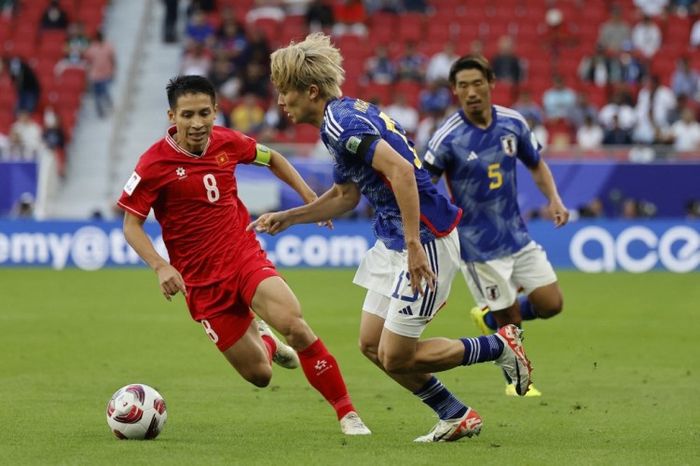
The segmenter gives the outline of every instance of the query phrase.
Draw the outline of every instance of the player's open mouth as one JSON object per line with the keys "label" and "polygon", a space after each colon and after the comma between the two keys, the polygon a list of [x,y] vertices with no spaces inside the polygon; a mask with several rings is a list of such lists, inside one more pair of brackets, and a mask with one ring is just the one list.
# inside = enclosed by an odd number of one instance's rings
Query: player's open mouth
{"label": "player's open mouth", "polygon": [[190,138],[196,140],[200,140],[206,137],[206,133],[204,132],[200,132],[202,133],[192,133],[190,134]]}

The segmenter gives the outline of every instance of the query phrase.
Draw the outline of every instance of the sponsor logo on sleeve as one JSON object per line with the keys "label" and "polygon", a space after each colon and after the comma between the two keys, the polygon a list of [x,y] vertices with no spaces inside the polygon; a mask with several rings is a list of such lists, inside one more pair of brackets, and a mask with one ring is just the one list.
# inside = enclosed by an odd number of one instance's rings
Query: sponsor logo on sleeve
{"label": "sponsor logo on sleeve", "polygon": [[131,196],[141,180],[141,176],[137,173],[134,171],[126,183],[123,190],[127,195]]}
{"label": "sponsor logo on sleeve", "polygon": [[346,149],[351,152],[351,153],[356,154],[358,149],[361,142],[360,138],[356,136],[352,136],[347,140],[346,145]]}
{"label": "sponsor logo on sleeve", "polygon": [[434,164],[435,160],[435,156],[429,149],[424,156],[424,160],[426,163],[433,164]]}

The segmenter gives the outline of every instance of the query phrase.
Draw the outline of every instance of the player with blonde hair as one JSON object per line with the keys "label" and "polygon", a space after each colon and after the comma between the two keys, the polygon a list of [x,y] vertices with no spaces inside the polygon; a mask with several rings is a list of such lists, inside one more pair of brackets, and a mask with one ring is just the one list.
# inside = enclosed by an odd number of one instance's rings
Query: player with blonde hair
{"label": "player with blonde hair", "polygon": [[478,414],[455,397],[432,373],[479,362],[495,361],[516,380],[518,392],[524,394],[530,382],[531,367],[522,346],[519,328],[507,325],[494,334],[473,338],[448,339],[444,338],[419,339],[425,328],[446,301],[454,275],[459,269],[459,244],[456,229],[462,211],[436,190],[403,129],[375,106],[360,99],[342,97],[340,87],[344,79],[341,55],[326,35],[315,32],[302,41],[277,50],[271,56],[272,81],[279,92],[278,103],[294,123],[309,123],[319,127],[323,142],[334,158],[334,186],[316,200],[302,207],[263,215],[248,226],[274,235],[294,224],[325,221],[353,209],[363,194],[375,210],[374,231],[378,241],[365,255],[353,282],[367,289],[360,326],[360,346],[364,355],[436,412],[440,420],[428,434],[415,438],[420,442],[451,441],[480,434],[482,421]]}

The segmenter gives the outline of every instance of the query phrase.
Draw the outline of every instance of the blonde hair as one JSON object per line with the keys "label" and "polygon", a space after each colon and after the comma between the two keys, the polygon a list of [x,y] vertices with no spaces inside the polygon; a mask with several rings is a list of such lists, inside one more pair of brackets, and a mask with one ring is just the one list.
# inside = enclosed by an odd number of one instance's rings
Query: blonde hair
{"label": "blonde hair", "polygon": [[279,49],[271,54],[271,79],[274,85],[279,91],[284,92],[291,90],[304,90],[313,84],[319,87],[319,93],[322,98],[340,97],[341,93],[340,88],[345,78],[345,72],[341,65],[343,59],[339,51],[331,42],[330,37],[320,32],[316,32],[308,35],[302,42],[296,43],[292,41],[288,46]]}

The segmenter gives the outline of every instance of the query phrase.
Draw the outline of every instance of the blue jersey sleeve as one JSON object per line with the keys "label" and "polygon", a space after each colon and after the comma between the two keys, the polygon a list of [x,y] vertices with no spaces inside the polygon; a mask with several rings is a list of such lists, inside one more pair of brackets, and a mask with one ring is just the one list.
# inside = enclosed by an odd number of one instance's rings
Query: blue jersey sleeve
{"label": "blue jersey sleeve", "polygon": [[535,135],[524,122],[521,125],[521,130],[518,139],[518,147],[517,156],[527,167],[532,168],[536,167],[539,163],[541,157],[540,153],[541,147]]}

